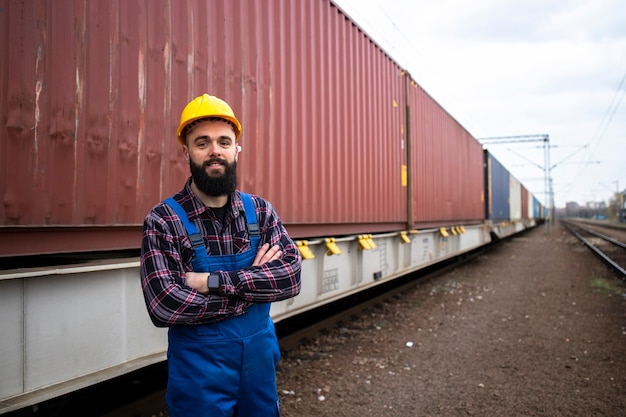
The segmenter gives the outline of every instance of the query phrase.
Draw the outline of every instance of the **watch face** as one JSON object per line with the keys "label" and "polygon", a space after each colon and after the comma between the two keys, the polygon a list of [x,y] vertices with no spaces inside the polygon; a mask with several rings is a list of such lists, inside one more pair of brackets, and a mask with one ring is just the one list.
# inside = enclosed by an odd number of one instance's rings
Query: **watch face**
{"label": "watch face", "polygon": [[219,281],[220,279],[219,275],[215,274],[210,274],[208,278],[208,282],[207,284],[209,289],[211,290],[215,290],[219,288]]}

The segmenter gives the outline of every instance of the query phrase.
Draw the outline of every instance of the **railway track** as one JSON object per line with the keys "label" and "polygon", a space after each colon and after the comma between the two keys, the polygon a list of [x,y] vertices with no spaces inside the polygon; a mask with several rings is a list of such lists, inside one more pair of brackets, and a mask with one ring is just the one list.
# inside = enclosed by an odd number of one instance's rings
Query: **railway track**
{"label": "railway track", "polygon": [[613,229],[606,225],[600,226],[581,222],[560,220],[561,222],[574,236],[580,240],[596,254],[626,281],[626,232],[622,229]]}

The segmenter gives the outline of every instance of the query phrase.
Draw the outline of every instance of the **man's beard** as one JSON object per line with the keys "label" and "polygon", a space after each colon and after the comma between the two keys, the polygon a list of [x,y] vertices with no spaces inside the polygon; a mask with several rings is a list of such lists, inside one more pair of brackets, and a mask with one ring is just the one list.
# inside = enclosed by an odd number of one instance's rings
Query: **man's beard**
{"label": "man's beard", "polygon": [[[190,169],[193,180],[197,188],[205,194],[214,197],[232,194],[236,189],[237,184],[236,161],[234,161],[230,164],[223,159],[213,158],[199,165],[195,164],[190,158]],[[224,165],[225,169],[224,174],[218,175],[209,175],[206,170],[210,163],[218,161]]]}

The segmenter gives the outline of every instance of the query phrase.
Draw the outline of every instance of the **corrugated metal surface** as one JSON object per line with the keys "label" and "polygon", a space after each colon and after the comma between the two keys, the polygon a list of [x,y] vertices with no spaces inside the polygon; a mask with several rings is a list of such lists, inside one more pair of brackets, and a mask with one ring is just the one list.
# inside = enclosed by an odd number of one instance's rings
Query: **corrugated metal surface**
{"label": "corrugated metal surface", "polygon": [[410,145],[410,172],[412,200],[412,218],[414,226],[429,225],[437,225],[455,223],[480,222],[484,217],[484,191],[483,150],[481,145],[454,119],[418,85],[413,82],[409,88],[410,122],[409,127]]}
{"label": "corrugated metal surface", "polygon": [[157,58],[158,65],[151,65],[149,77],[152,82],[148,104],[146,98],[147,84],[143,82],[148,76],[145,61],[152,51],[163,50],[163,36],[157,36],[162,30],[156,27],[152,36],[143,32],[146,12],[138,2],[25,2],[9,1],[2,4],[2,17],[9,23],[10,43],[3,45],[3,55],[20,65],[11,66],[6,80],[7,92],[3,94],[7,115],[2,160],[6,162],[9,181],[3,182],[4,209],[2,216],[2,225],[126,225],[139,223],[161,186],[160,174],[164,155],[168,150],[160,140],[173,124],[162,97],[167,93],[162,59]]}
{"label": "corrugated metal surface", "polygon": [[532,208],[532,194],[527,190],[525,186],[521,185],[521,192],[522,218],[525,219],[533,218],[532,213],[529,209],[529,207]]}
{"label": "corrugated metal surface", "polygon": [[541,205],[539,201],[536,197],[533,196],[533,214],[534,218],[544,218],[543,213],[543,211]]}
{"label": "corrugated metal surface", "polygon": [[487,195],[485,208],[486,218],[495,221],[510,220],[510,175],[507,169],[485,149],[485,190]]}
{"label": "corrugated metal surface", "polygon": [[[253,21],[246,22],[250,38],[242,43],[255,45],[256,66],[247,72],[265,90],[254,93],[253,101],[244,95],[244,124],[251,129],[244,131],[242,161],[242,188],[265,196],[275,204],[291,233],[297,236],[311,236],[327,233],[353,233],[366,230],[388,230],[406,223],[405,192],[401,182],[401,168],[404,156],[402,129],[404,115],[402,71],[349,20],[327,1],[276,1],[263,4]],[[275,21],[276,29],[265,33],[268,21]]]}
{"label": "corrugated metal surface", "polygon": [[[244,125],[240,170],[241,188],[272,200],[293,236],[374,231],[398,228],[406,223],[406,200],[401,173],[405,161],[402,125],[404,114],[402,70],[328,0],[299,2],[283,0],[195,1],[33,1],[1,0],[0,23],[7,34],[0,39],[2,120],[0,155],[4,173],[0,186],[3,203],[0,209],[2,230],[23,238],[25,228],[46,227],[50,240],[62,239],[69,227],[87,231],[83,226],[112,227],[135,227],[136,237],[115,242],[116,248],[137,247],[139,226],[151,206],[181,187],[189,172],[174,135],[180,111],[188,100],[205,91],[222,97],[231,103]],[[67,250],[110,249],[112,241],[105,241],[92,229]],[[59,250],[54,246],[36,238],[29,250],[3,246],[2,253],[24,254]]]}

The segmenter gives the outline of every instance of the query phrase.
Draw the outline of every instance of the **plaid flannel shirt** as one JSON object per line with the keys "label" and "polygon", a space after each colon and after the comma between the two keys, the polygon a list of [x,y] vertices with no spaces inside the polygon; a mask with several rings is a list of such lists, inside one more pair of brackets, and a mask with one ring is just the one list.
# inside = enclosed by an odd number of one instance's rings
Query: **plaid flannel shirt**
{"label": "plaid flannel shirt", "polygon": [[[249,304],[255,302],[264,303],[278,301],[296,296],[300,291],[301,256],[297,247],[287,233],[274,208],[267,200],[252,195],[261,234],[260,246],[264,244],[279,245],[283,253],[281,258],[262,265],[231,271],[210,271],[220,273],[223,290],[220,294],[204,295],[185,285],[185,272],[192,271],[193,248],[182,223],[171,208],[162,202],[156,205],[146,216],[143,227],[140,274],[144,297],[149,314],[155,326],[164,327],[180,324],[203,324],[243,314]],[[189,178],[183,189],[173,197],[187,213],[190,221],[194,223],[202,235],[209,255],[237,254],[250,249],[250,242],[242,200],[238,192],[233,193],[230,197],[224,224],[214,216],[213,212],[191,191]]]}

